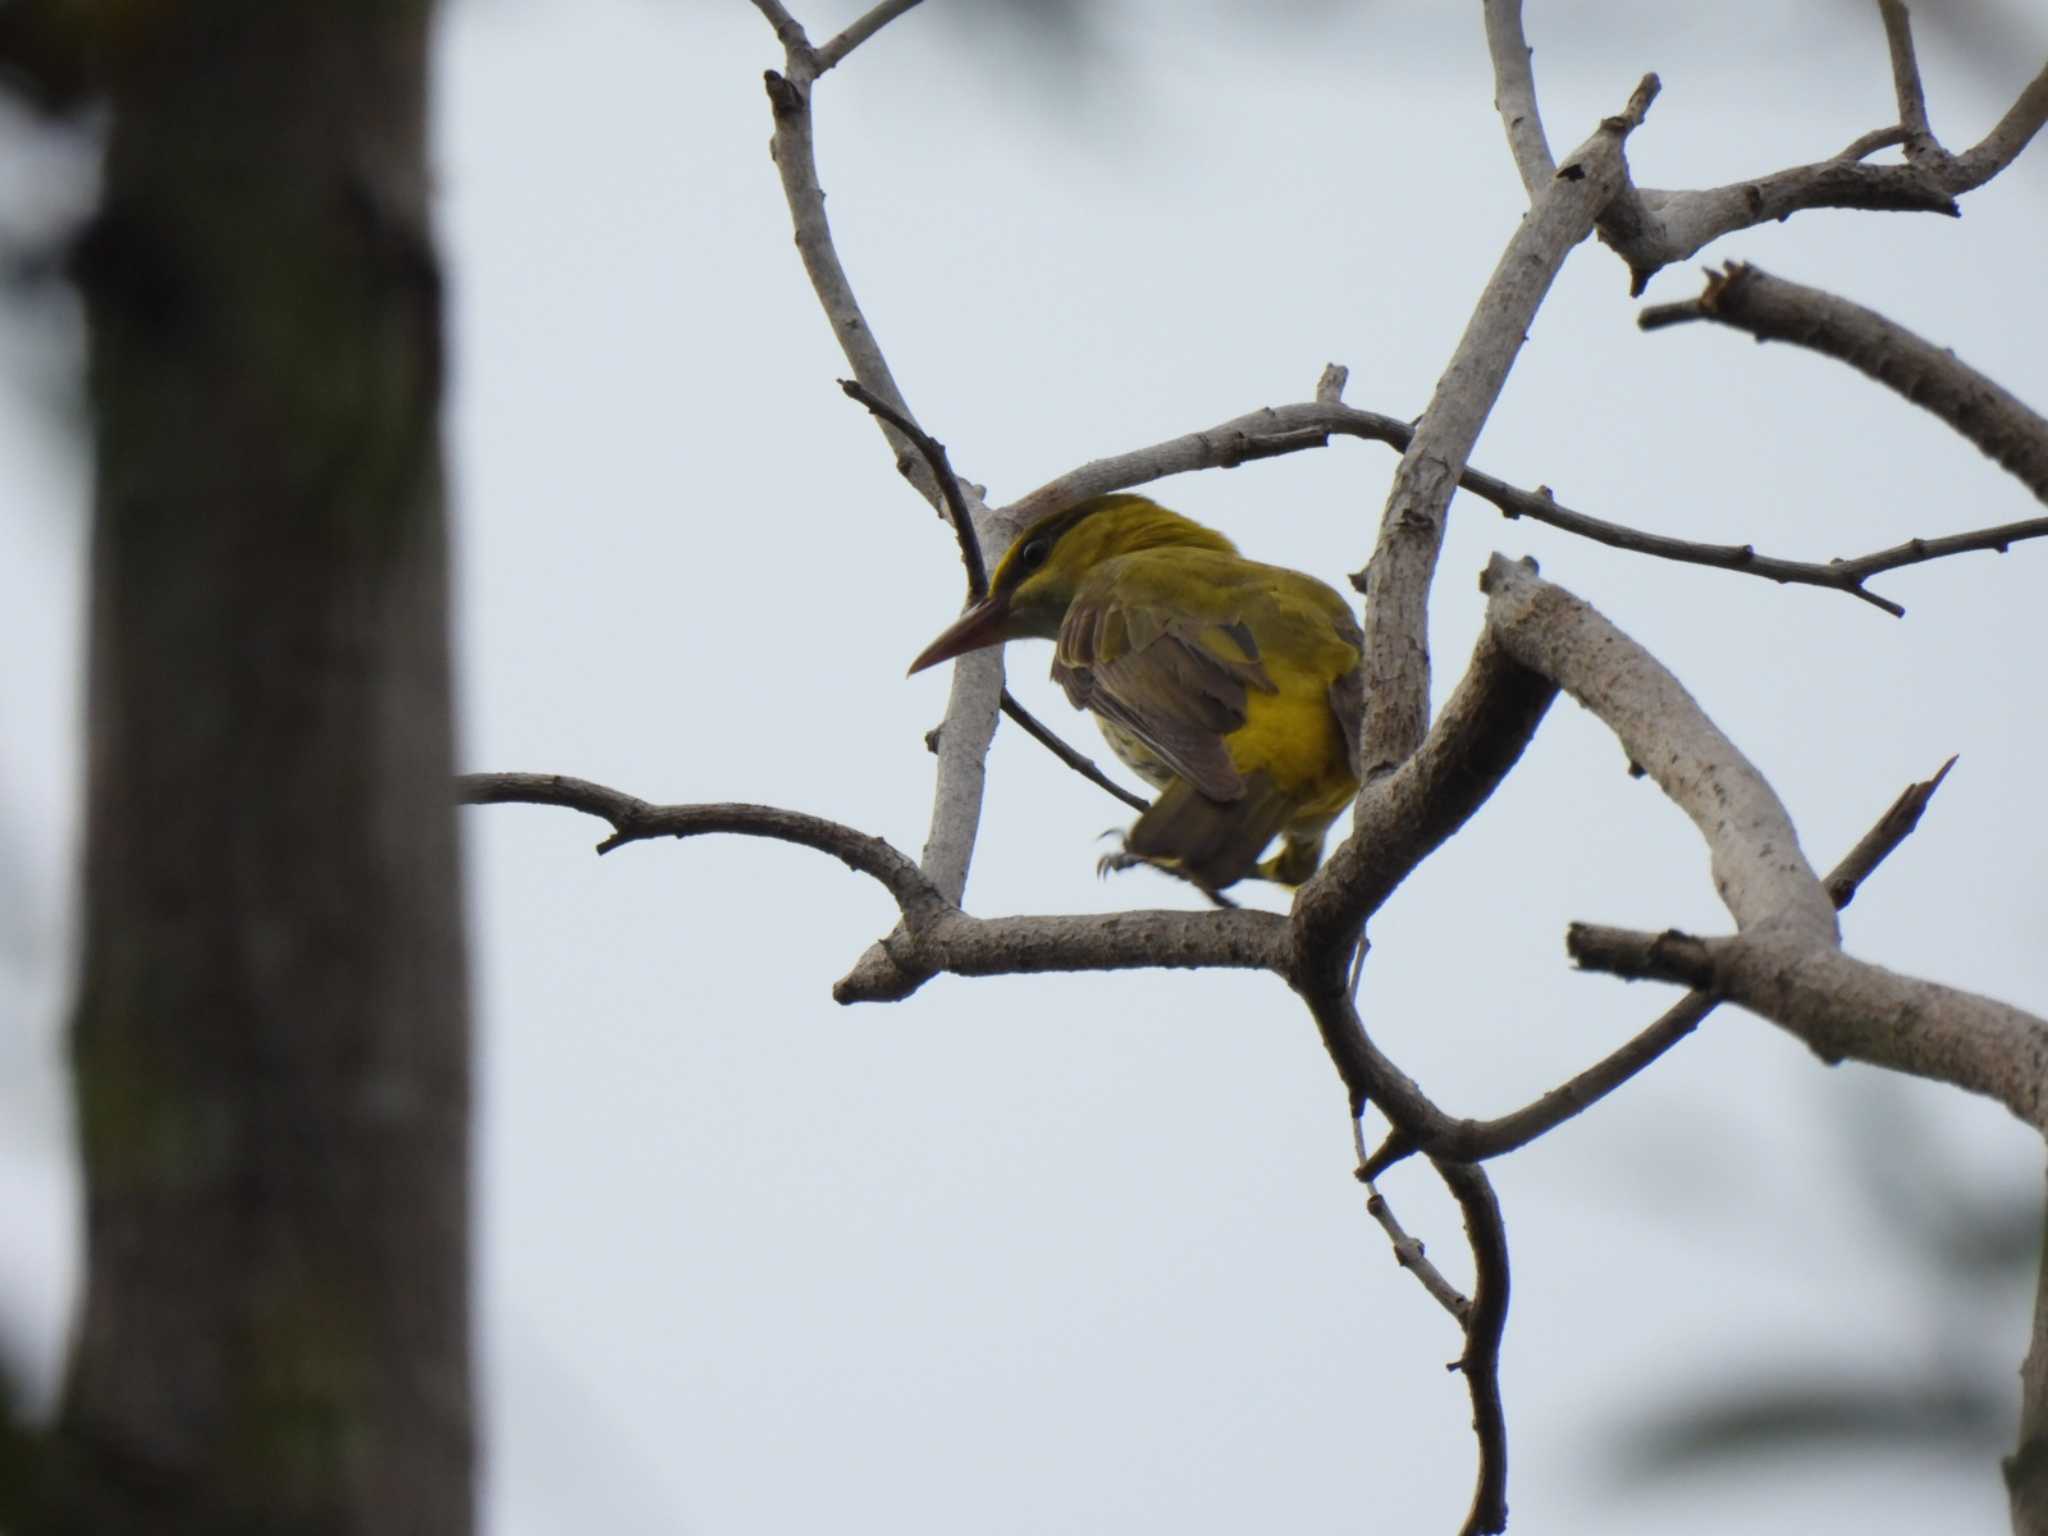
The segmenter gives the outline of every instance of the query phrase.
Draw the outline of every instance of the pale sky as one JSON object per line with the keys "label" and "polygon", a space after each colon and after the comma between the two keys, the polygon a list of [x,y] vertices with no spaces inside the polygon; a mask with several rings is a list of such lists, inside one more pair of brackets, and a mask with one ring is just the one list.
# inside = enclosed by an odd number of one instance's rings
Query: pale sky
{"label": "pale sky", "polygon": [[[480,1337],[496,1534],[1453,1530],[1469,1500],[1473,1453],[1455,1329],[1390,1257],[1353,1181],[1343,1096],[1306,1014],[1271,977],[1170,974],[935,981],[904,1005],[840,1010],[828,989],[894,915],[880,888],[805,850],[728,838],[590,854],[603,826],[559,809],[466,810],[479,1027]],[[956,548],[833,381],[845,372],[791,246],[759,75],[781,52],[745,0],[464,0],[445,14],[436,109],[442,236],[455,294],[454,477],[464,767],[578,773],[653,800],[750,799],[827,815],[919,850],[946,678],[902,671],[961,602]],[[928,0],[818,86],[819,155],[841,253],[914,411],[999,503],[1082,461],[1309,395],[1325,361],[1348,363],[1352,404],[1416,415],[1525,202],[1499,130],[1476,5],[1314,5],[1254,32],[1237,6],[1116,0],[1073,54]],[[1920,1174],[1988,1201],[2039,1192],[2040,1143],[1990,1103],[1815,1060],[1770,1025],[1728,1010],[1611,1102],[1494,1167],[1516,1264],[1504,1363],[1515,1532],[2002,1531],[1997,1469],[1937,1446],[1775,1459],[1654,1484],[1617,1481],[1629,1435],[1690,1404],[1776,1376],[1888,1386],[1942,1367],[2013,1402],[2030,1296],[2019,1283],[1974,1286],[1919,1259],[1895,1197]],[[1854,954],[2048,1009],[2048,826],[2040,812],[2043,541],[1883,577],[1904,622],[1842,596],[1616,554],[1458,500],[1432,615],[1439,699],[1470,654],[1488,552],[1525,553],[1658,654],[1778,787],[1815,865],[1831,865],[1905,784],[1962,755],[1925,822],[1844,916]],[[1589,245],[1567,265],[1473,462],[1600,517],[1813,560],[2040,514],[2022,488],[1937,422],[1828,360],[1701,327],[1641,336],[1620,263]],[[1656,1016],[1670,992],[1571,972],[1561,942],[1571,919],[1724,931],[1700,840],[1592,718],[1561,701],[1503,791],[1378,917],[1361,1001],[1374,1036],[1453,1113],[1496,1114],[1550,1087]],[[77,1270],[59,1032],[70,984],[84,479],[61,423],[69,362],[61,317],[0,312],[0,656],[0,1338],[48,1391]],[[1545,120],[1561,154],[1655,68],[1666,88],[1629,152],[1642,185],[1705,185],[1828,155],[1893,115],[1882,35],[1863,6],[1748,0],[1685,9],[1585,0],[1528,8]],[[2048,407],[2048,145],[2038,144],[1961,218],[1819,212],[1731,237],[1655,283],[1649,302],[1696,293],[1700,262],[1738,258],[1877,307]],[[1099,836],[1129,814],[1007,726],[999,734],[968,907],[989,915],[1199,903],[1146,871],[1098,883]],[[1152,488],[1261,557],[1341,580],[1365,558],[1395,455],[1344,444]],[[1922,36],[1933,123],[1954,148],[1974,141],[2048,55],[2048,20],[2032,16],[1997,50]],[[1385,1184],[1405,1223],[1462,1280],[1457,1216],[1422,1169]],[[0,190],[18,225],[52,202],[51,160],[10,117],[0,138]],[[1053,727],[1108,763],[1027,642],[1010,651],[1012,687]],[[821,41],[859,7],[793,4]]]}

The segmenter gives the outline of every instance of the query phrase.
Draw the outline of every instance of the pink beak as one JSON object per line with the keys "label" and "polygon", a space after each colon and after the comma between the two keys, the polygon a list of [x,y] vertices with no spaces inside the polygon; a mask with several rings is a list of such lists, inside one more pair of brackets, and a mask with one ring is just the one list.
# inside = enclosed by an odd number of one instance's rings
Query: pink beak
{"label": "pink beak", "polygon": [[1008,614],[1008,602],[990,596],[969,608],[918,655],[905,675],[911,675],[974,650],[1000,643],[1007,638],[1001,627]]}

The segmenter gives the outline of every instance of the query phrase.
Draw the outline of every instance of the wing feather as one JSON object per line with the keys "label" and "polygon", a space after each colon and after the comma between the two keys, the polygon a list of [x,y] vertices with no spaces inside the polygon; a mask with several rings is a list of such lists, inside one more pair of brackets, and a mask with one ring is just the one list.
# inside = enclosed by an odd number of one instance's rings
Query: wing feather
{"label": "wing feather", "polygon": [[1191,618],[1155,604],[1128,602],[1104,591],[1079,595],[1070,606],[1057,639],[1052,673],[1074,705],[1094,712],[1138,737],[1181,777],[1210,799],[1226,802],[1242,799],[1246,788],[1223,739],[1245,725],[1247,690],[1276,691],[1250,630],[1240,622]]}

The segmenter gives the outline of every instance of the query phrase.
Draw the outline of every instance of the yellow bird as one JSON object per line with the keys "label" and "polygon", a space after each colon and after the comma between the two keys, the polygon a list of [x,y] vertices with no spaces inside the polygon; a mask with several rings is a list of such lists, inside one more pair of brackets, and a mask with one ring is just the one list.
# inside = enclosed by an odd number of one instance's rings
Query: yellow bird
{"label": "yellow bird", "polygon": [[[1055,640],[1052,674],[1074,706],[1092,712],[1115,754],[1161,793],[1125,836],[1125,854],[1104,861],[1105,868],[1147,863],[1181,875],[1212,895],[1252,874],[1292,887],[1309,877],[1320,861],[1325,830],[1356,794],[1363,693],[1361,630],[1343,596],[1307,574],[1244,559],[1228,539],[1139,495],[1113,494],[1092,498],[1034,523],[1007,552],[991,579],[989,593],[932,642],[909,669],[913,673],[976,649],[1027,636]],[[1259,857],[1275,836],[1285,837],[1278,854],[1261,864]]]}

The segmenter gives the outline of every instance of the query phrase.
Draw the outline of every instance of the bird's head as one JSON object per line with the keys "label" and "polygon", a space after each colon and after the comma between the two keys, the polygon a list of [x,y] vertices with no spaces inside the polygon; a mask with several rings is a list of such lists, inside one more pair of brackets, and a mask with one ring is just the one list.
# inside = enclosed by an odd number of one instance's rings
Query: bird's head
{"label": "bird's head", "polygon": [[1092,570],[1107,559],[1145,549],[1181,547],[1236,553],[1230,540],[1141,496],[1120,493],[1094,497],[1039,520],[1020,535],[995,569],[987,596],[969,608],[919,655],[908,670],[913,674],[971,651],[1018,638],[1054,638],[1077,589]]}

